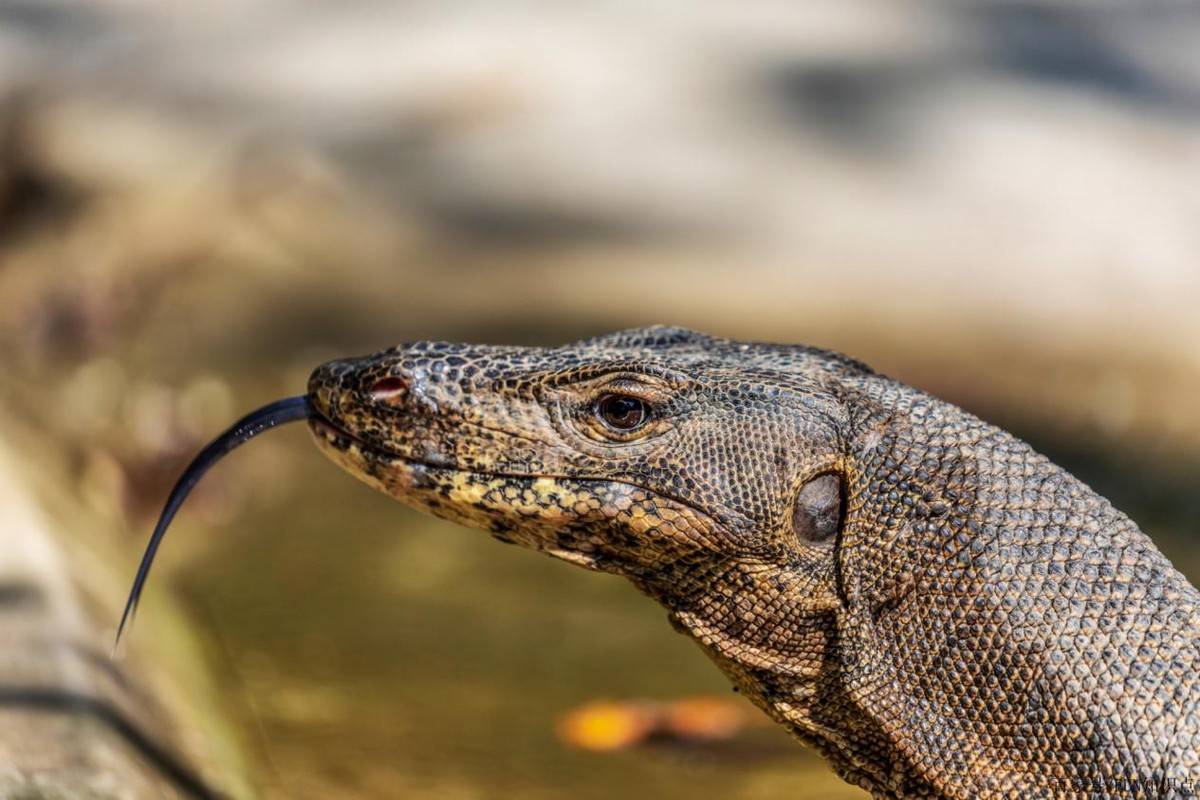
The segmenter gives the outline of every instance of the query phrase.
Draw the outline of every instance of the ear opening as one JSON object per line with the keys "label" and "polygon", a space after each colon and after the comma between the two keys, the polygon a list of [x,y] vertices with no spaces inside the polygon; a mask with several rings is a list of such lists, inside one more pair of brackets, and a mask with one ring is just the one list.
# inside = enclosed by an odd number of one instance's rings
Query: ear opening
{"label": "ear opening", "polygon": [[798,492],[793,505],[792,523],[793,531],[799,541],[805,544],[817,546],[832,546],[842,526],[845,508],[845,492],[841,476],[835,473],[825,473],[808,480]]}

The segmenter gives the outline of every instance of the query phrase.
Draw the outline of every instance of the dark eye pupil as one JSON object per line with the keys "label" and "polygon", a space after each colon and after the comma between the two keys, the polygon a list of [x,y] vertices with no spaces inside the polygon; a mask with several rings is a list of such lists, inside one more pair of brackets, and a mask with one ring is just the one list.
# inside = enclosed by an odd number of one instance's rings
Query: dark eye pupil
{"label": "dark eye pupil", "polygon": [[598,412],[604,422],[616,429],[629,430],[636,428],[644,422],[648,415],[648,408],[642,400],[632,397],[620,395],[606,395],[600,399],[597,405]]}

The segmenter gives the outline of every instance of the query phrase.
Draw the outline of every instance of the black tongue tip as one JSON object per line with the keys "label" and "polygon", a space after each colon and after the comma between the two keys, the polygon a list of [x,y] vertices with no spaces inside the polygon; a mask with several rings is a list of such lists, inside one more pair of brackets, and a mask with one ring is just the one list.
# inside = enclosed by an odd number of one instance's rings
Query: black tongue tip
{"label": "black tongue tip", "polygon": [[116,641],[118,645],[127,624],[131,623],[157,550],[174,516],[204,473],[231,451],[265,431],[283,424],[309,419],[317,414],[309,396],[304,395],[276,401],[246,415],[204,448],[191,462],[175,484],[160,515],[146,548],[138,569],[117,630]]}

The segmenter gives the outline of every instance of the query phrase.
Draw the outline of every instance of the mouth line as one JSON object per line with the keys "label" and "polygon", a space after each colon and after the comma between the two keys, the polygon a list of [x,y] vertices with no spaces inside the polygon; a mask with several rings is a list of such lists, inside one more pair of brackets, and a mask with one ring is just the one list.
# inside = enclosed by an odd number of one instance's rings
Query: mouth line
{"label": "mouth line", "polygon": [[363,450],[368,450],[375,454],[393,457],[402,457],[383,448],[373,445],[334,423],[321,412],[315,410],[309,421],[310,427],[324,438],[331,444],[341,449],[339,440],[344,440],[355,445]]}
{"label": "mouth line", "polygon": [[394,451],[380,445],[368,441],[340,427],[319,412],[310,419],[310,426],[322,436],[329,444],[343,452],[353,446],[366,455],[395,462],[401,462],[407,465],[452,472],[464,473],[486,477],[528,478],[529,479],[563,477],[547,474],[494,472],[470,469],[448,462],[438,462],[426,459],[422,459]]}
{"label": "mouth line", "polygon": [[612,478],[577,476],[553,473],[525,473],[477,470],[450,463],[438,463],[399,453],[367,441],[340,427],[319,411],[315,410],[309,420],[310,426],[332,446],[342,452],[348,450],[350,446],[343,446],[342,442],[352,445],[364,454],[414,467],[478,476],[482,478],[507,478],[531,480],[543,479],[576,481],[582,483],[608,483],[624,485],[670,501],[685,507],[699,516],[710,526],[718,527],[719,523],[711,514],[681,498],[650,489],[631,482]]}
{"label": "mouth line", "polygon": [[338,426],[323,415],[317,413],[310,420],[311,427],[320,434],[334,447],[343,452],[350,448],[342,442],[355,447],[364,454],[408,465],[443,471],[470,474],[482,477],[505,478],[520,478],[534,480],[541,478],[556,478],[588,481],[597,481],[601,479],[575,478],[570,476],[547,473],[525,473],[489,471],[467,468],[454,463],[434,461],[400,453],[368,441]]}

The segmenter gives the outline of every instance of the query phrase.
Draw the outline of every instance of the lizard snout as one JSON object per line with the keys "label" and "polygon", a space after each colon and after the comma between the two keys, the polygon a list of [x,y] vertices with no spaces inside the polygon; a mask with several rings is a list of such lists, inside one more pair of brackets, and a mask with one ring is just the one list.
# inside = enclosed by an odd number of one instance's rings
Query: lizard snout
{"label": "lizard snout", "polygon": [[346,440],[354,440],[367,448],[443,466],[456,464],[456,452],[462,438],[458,429],[466,394],[461,375],[448,364],[450,358],[438,358],[407,350],[398,350],[363,357],[331,361],[315,369],[309,380],[309,395],[319,418],[312,424],[319,429],[323,423]]}
{"label": "lizard snout", "polygon": [[351,385],[360,368],[362,359],[339,359],[322,364],[313,371],[308,382],[308,394],[315,409],[320,416],[328,420],[336,420],[340,415],[343,395]]}
{"label": "lizard snout", "polygon": [[317,411],[329,421],[340,422],[356,414],[377,406],[405,407],[413,396],[414,378],[411,373],[391,368],[381,356],[333,360],[321,365],[314,370],[308,382],[309,395]]}

